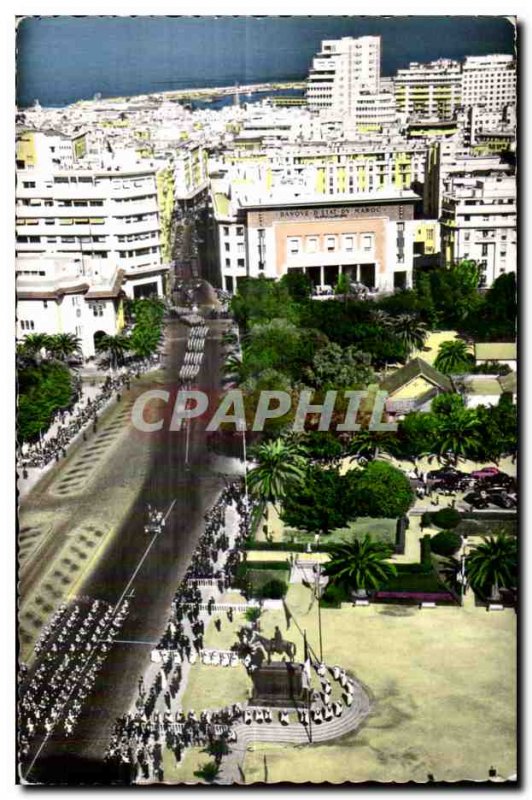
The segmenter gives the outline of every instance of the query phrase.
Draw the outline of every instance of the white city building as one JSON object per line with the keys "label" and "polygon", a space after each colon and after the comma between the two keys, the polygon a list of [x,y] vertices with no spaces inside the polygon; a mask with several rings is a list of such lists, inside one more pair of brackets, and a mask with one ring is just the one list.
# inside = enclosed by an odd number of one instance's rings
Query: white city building
{"label": "white city building", "polygon": [[24,169],[17,172],[16,201],[16,253],[18,260],[54,255],[96,259],[104,263],[108,261],[124,272],[126,278],[125,291],[131,298],[153,294],[162,295],[164,291],[163,278],[168,269],[161,258],[160,225],[155,167],[126,167],[114,166],[106,169],[58,168],[54,170]]}
{"label": "white city building", "polygon": [[309,108],[313,110],[331,109],[346,114],[351,114],[356,97],[360,92],[375,93],[379,92],[380,72],[380,36],[365,36],[360,38],[346,37],[336,40],[322,40],[321,50],[313,60],[308,79],[306,96]]}
{"label": "white city building", "polygon": [[516,64],[513,55],[495,54],[493,55],[467,57],[462,68],[462,103],[465,107],[478,105],[483,107],[487,110],[493,111],[516,103]]}
{"label": "white city building", "polygon": [[223,288],[231,292],[236,291],[239,281],[246,277],[263,277],[278,279],[291,270],[303,271],[315,287],[334,286],[340,274],[348,274],[352,280],[378,291],[391,291],[412,286],[414,240],[417,223],[414,219],[414,204],[420,199],[413,191],[405,190],[328,196],[312,194],[297,195],[289,188],[268,194],[247,188],[239,192],[233,188],[230,197],[219,190],[213,196],[214,215],[217,224],[220,266]]}
{"label": "white city building", "polygon": [[16,266],[17,313],[17,339],[22,340],[30,333],[43,333],[51,335],[62,333],[72,334],[79,338],[83,356],[87,358],[95,354],[95,338],[102,334],[115,335],[122,329],[124,320],[122,303],[124,295],[123,288],[124,272],[111,262],[93,258],[84,260],[80,256],[58,255],[54,257],[45,256],[17,259]]}
{"label": "white city building", "polygon": [[455,178],[450,181],[447,191],[443,194],[441,223],[442,253],[445,264],[449,265],[467,259],[475,260],[481,271],[481,285],[488,287],[502,274],[517,271],[516,192],[516,175],[493,176],[481,178]]}
{"label": "white city building", "polygon": [[408,69],[398,69],[394,81],[396,107],[398,112],[413,118],[421,118],[445,120],[451,118],[461,102],[461,66],[459,62],[447,59],[440,59],[429,63],[410,62]]}

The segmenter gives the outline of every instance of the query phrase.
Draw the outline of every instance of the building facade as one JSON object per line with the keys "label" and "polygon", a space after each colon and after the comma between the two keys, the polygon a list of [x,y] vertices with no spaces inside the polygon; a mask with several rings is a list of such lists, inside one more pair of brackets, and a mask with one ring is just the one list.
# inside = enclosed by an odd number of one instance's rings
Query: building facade
{"label": "building facade", "polygon": [[128,169],[118,168],[104,170],[74,169],[59,169],[51,171],[36,169],[25,169],[17,172],[16,200],[16,254],[19,259],[53,255],[66,255],[99,260],[102,264],[109,262],[124,271],[126,293],[132,297],[164,293],[164,277],[169,267],[163,263],[161,252],[161,232],[156,174],[155,168],[138,168]]}
{"label": "building facade", "polygon": [[321,50],[313,60],[308,78],[306,97],[309,108],[318,111],[328,109],[336,110],[346,114],[352,113],[356,97],[362,92],[375,93],[379,92],[380,72],[380,37],[365,36],[357,38],[347,37],[337,40],[324,40],[321,44]]}
{"label": "building facade", "polygon": [[514,175],[493,175],[482,178],[454,178],[442,198],[441,234],[442,242],[442,258],[446,266],[468,259],[475,260],[481,273],[480,285],[487,288],[502,274],[517,271],[516,182]]}
{"label": "building facade", "polygon": [[474,106],[482,106],[485,110],[492,111],[499,110],[506,106],[516,104],[516,86],[517,82],[515,58],[511,55],[496,54],[492,55],[467,57],[463,65],[461,78],[462,82],[462,103],[465,107]]}
{"label": "building facade", "polygon": [[428,63],[410,62],[408,69],[398,69],[394,81],[396,109],[398,113],[404,114],[409,118],[418,119],[422,118],[444,120],[452,118],[461,103],[461,66],[459,62],[447,59],[441,59]]}
{"label": "building facade", "polygon": [[83,356],[87,358],[95,354],[95,342],[101,334],[114,335],[121,331],[124,324],[123,301],[125,295],[123,291],[124,273],[110,262],[103,264],[97,259],[83,259],[79,256],[60,255],[53,257],[23,258],[16,261],[17,315],[17,339],[22,340],[30,333],[42,333],[46,334],[69,333],[79,338]]}
{"label": "building facade", "polygon": [[377,291],[391,291],[412,286],[413,255],[415,232],[414,205],[419,198],[412,191],[396,191],[380,195],[368,194],[355,197],[345,195],[327,199],[319,196],[264,197],[240,196],[222,207],[219,197],[214,201],[218,227],[220,261],[223,289],[236,292],[240,278],[261,276],[276,279],[293,270],[304,272],[315,286],[334,286],[340,274],[347,274],[351,279]]}

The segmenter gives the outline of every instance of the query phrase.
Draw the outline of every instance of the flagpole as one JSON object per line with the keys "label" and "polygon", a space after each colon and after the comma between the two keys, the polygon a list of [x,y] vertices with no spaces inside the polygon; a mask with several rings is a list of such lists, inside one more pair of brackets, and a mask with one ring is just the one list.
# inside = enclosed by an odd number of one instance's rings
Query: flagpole
{"label": "flagpole", "polygon": [[[312,728],[311,705],[311,694],[310,679],[309,684],[307,690],[307,707],[308,711],[309,733],[309,740],[312,744]],[[304,651],[305,667],[309,658],[307,641],[306,632],[306,628],[304,631]]]}

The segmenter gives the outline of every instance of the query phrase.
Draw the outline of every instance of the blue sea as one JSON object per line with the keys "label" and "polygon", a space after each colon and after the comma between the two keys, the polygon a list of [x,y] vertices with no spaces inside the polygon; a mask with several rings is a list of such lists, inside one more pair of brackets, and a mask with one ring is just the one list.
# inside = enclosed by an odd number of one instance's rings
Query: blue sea
{"label": "blue sea", "polygon": [[321,39],[345,36],[382,35],[382,75],[390,75],[411,61],[427,61],[442,57],[461,59],[466,55],[515,52],[515,27],[504,17],[333,17],[131,17],[61,16],[56,17],[27,17],[19,23],[17,38],[17,102],[20,108],[30,105],[37,99],[44,106],[60,107],[81,99],[89,99],[99,92],[103,97],[123,96],[185,88],[223,86],[282,80],[299,80],[306,77],[312,57],[319,49]]}

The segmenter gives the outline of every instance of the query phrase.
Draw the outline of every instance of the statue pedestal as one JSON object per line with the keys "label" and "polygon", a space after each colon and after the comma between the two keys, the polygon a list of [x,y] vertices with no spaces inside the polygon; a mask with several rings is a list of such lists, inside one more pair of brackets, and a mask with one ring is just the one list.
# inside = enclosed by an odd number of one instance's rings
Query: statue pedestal
{"label": "statue pedestal", "polygon": [[303,687],[303,665],[298,663],[282,662],[278,662],[262,666],[252,673],[253,687],[253,693],[248,705],[253,706],[268,706],[281,708],[299,705],[306,702],[306,693]]}

